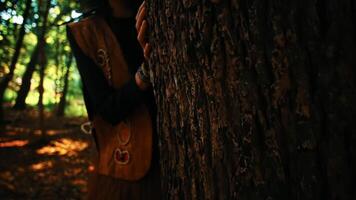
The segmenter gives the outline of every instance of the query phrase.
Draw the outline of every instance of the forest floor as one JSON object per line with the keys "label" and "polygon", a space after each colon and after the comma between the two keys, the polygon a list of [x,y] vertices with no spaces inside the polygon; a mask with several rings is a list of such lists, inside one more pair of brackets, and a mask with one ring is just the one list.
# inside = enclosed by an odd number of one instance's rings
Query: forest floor
{"label": "forest floor", "polygon": [[86,195],[88,174],[93,168],[90,158],[94,152],[93,142],[90,135],[87,135],[81,132],[80,125],[86,120],[83,118],[62,118],[52,117],[47,113],[44,124],[45,131],[44,135],[39,128],[38,116],[36,110],[18,111],[7,110],[5,117],[5,124],[0,125],[0,200],[17,199],[49,199],[53,200],[60,199],[82,199]]}

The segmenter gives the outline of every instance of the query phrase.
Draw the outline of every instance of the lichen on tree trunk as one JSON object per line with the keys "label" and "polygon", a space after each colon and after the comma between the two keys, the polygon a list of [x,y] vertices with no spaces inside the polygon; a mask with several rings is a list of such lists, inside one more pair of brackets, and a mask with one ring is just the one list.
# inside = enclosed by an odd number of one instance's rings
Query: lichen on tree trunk
{"label": "lichen on tree trunk", "polygon": [[252,0],[204,0],[200,1],[186,0],[170,1],[148,0],[149,39],[153,50],[149,61],[158,111],[157,121],[161,159],[162,186],[166,199],[354,199],[356,184],[356,146],[356,131],[353,125],[356,114],[354,103],[356,99],[355,80],[356,54],[356,3],[352,0],[347,1],[325,0],[262,1]]}

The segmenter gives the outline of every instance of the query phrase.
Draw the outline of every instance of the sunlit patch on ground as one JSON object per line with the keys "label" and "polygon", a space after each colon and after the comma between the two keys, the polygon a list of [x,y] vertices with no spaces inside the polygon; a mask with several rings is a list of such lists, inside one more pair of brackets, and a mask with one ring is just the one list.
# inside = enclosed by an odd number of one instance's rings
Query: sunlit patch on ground
{"label": "sunlit patch on ground", "polygon": [[86,180],[80,179],[76,179],[72,181],[73,186],[74,185],[81,186],[86,186],[87,183]]}
{"label": "sunlit patch on ground", "polygon": [[91,136],[81,133],[79,126],[84,120],[77,119],[73,120],[60,118],[62,119],[52,119],[46,121],[46,130],[45,134],[36,135],[36,130],[39,130],[37,124],[32,121],[26,121],[15,124],[9,124],[0,128],[0,199],[49,199],[53,200],[72,199],[82,199],[86,196],[88,175],[93,167],[91,160],[94,150]]}
{"label": "sunlit patch on ground", "polygon": [[45,162],[35,163],[37,164],[32,164],[30,167],[30,169],[34,171],[38,171],[46,169],[49,169],[53,167],[53,162],[51,161],[43,161]]}
{"label": "sunlit patch on ground", "polygon": [[88,143],[86,142],[80,141],[76,141],[71,139],[65,138],[61,138],[61,139],[54,141],[52,141],[50,145],[44,147],[36,151],[38,154],[57,155],[64,156],[64,155],[68,156],[72,156],[77,155],[77,153],[84,150],[88,147]]}
{"label": "sunlit patch on ground", "polygon": [[67,134],[71,132],[70,130],[46,130],[46,134],[50,136],[61,134]]}
{"label": "sunlit patch on ground", "polygon": [[[69,134],[73,131],[69,129],[48,129],[50,130],[45,130],[45,133],[43,134],[50,136],[58,135],[63,134]],[[39,136],[43,135],[42,130],[38,129],[36,129],[32,131],[33,134]]]}
{"label": "sunlit patch on ground", "polygon": [[22,147],[28,144],[30,142],[27,140],[14,140],[12,141],[4,142],[0,142],[0,148],[13,147]]}

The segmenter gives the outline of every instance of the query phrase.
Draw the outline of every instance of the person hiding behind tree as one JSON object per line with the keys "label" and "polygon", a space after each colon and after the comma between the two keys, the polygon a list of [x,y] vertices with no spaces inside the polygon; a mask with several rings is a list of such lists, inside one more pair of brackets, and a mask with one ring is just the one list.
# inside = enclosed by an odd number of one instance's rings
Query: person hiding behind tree
{"label": "person hiding behind tree", "polygon": [[160,187],[159,157],[155,127],[155,105],[147,71],[144,64],[144,52],[148,52],[149,45],[143,52],[137,39],[136,24],[135,16],[142,1],[137,0],[94,0],[95,10],[89,15],[78,22],[67,24],[67,36],[76,59],[79,72],[82,80],[84,97],[89,119],[93,126],[92,132],[98,153],[95,163],[95,171],[89,181],[88,192],[88,199],[122,199],[126,200],[145,199],[160,199],[161,192]]}

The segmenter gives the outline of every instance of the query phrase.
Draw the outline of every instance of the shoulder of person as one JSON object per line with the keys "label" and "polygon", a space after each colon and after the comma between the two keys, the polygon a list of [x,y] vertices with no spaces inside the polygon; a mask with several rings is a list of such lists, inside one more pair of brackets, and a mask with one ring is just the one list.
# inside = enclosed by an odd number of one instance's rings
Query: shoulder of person
{"label": "shoulder of person", "polygon": [[78,21],[69,23],[68,24],[67,26],[71,28],[82,28],[86,27],[90,25],[95,25],[97,22],[100,17],[101,19],[101,16],[97,15],[89,15],[91,16],[86,16],[82,18]]}

